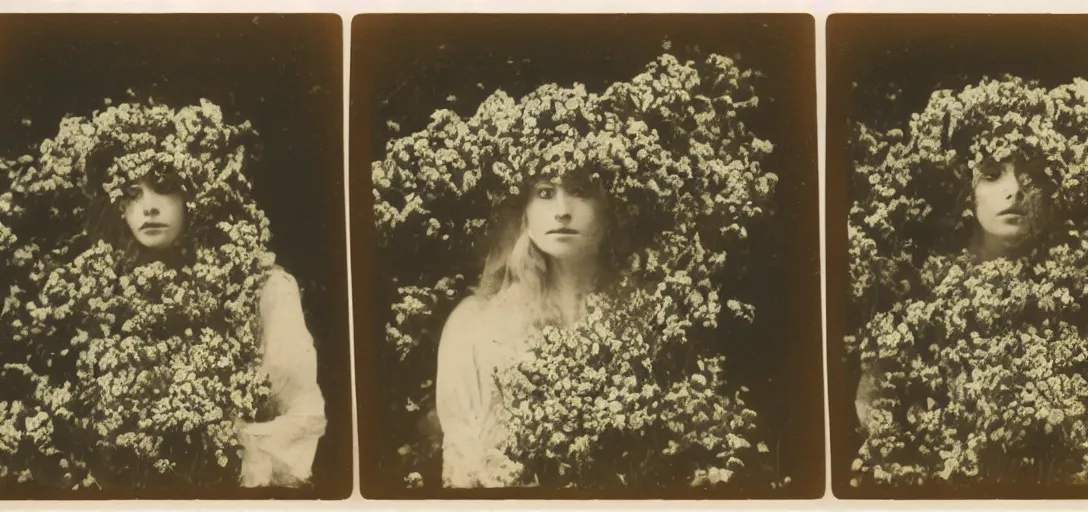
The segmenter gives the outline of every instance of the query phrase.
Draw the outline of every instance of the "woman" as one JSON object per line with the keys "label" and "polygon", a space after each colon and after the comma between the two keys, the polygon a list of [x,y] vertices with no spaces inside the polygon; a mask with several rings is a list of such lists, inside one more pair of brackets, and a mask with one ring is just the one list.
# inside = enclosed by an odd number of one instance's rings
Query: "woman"
{"label": "woman", "polygon": [[[966,195],[973,222],[970,238],[966,247],[976,262],[983,262],[1005,257],[1013,257],[1032,247],[1032,239],[1040,234],[1045,217],[1043,205],[1043,194],[1039,186],[1042,169],[1038,162],[1020,159],[1015,161],[997,162],[986,162],[978,166],[972,174],[972,180]],[[856,391],[855,404],[857,417],[863,429],[875,398],[879,381],[874,369],[863,374]]]}
{"label": "woman", "polygon": [[494,374],[529,356],[525,343],[530,334],[546,325],[569,326],[583,315],[583,297],[597,288],[605,271],[602,247],[608,228],[602,189],[570,179],[561,182],[542,180],[534,182],[520,198],[521,208],[514,210],[487,259],[478,289],[455,308],[445,325],[439,346],[436,386],[437,411],[443,434],[443,481],[447,487],[498,487],[512,485],[519,479],[520,467],[504,455],[499,443],[506,437],[499,410],[501,390],[495,385]]}
{"label": "woman", "polygon": [[[718,54],[685,62],[664,53],[629,82],[615,82],[600,93],[550,83],[517,100],[497,90],[467,119],[445,109],[436,112],[426,129],[388,142],[384,160],[373,163],[374,215],[379,237],[376,262],[388,275],[381,294],[390,298],[382,358],[391,369],[386,394],[392,428],[388,468],[399,468],[408,487],[427,486],[429,465],[441,447],[444,485],[451,487],[541,486],[556,489],[606,490],[701,487],[764,477],[767,447],[760,444],[756,416],[726,377],[723,353],[740,344],[721,342],[726,322],[742,328],[729,334],[744,337],[754,309],[739,288],[753,222],[771,215],[777,176],[759,163],[774,145],[755,137],[735,115],[756,105],[751,84],[751,73]],[[444,439],[437,444],[406,429],[427,420],[432,399]],[[484,233],[495,238],[486,259],[474,254]],[[438,363],[417,385],[405,372]],[[476,274],[481,259],[483,271],[477,283],[466,283],[463,276]],[[512,209],[496,212],[497,203]],[[448,254],[438,261],[428,254]]]}
{"label": "woman", "polygon": [[[52,425],[34,455],[13,454],[11,461],[31,460],[31,467],[61,465],[62,474],[24,472],[30,479],[57,480],[60,486],[175,490],[181,487],[260,486],[300,486],[308,481],[318,441],[325,432],[324,398],[317,383],[315,343],[305,324],[298,285],[267,250],[268,220],[249,195],[249,183],[242,172],[250,126],[224,124],[219,107],[205,100],[177,110],[165,106],[129,103],[113,106],[89,118],[69,117],[62,121],[60,133],[41,145],[40,166],[22,171],[13,187],[21,203],[71,207],[74,214],[60,219],[84,218],[84,226],[66,226],[71,234],[50,242],[56,247],[27,262],[21,284],[31,289],[26,309],[5,311],[16,323],[27,324],[15,339],[35,349],[28,368],[49,367],[54,374],[12,410],[40,411],[39,418]],[[65,314],[40,315],[34,301]],[[30,219],[15,219],[33,233]]]}
{"label": "woman", "polygon": [[[244,487],[274,486],[299,486],[309,479],[318,441],[323,436],[326,424],[323,395],[317,384],[316,355],[312,337],[306,326],[298,286],[294,278],[280,267],[270,268],[259,294],[259,317],[255,322],[260,336],[262,351],[261,371],[267,375],[271,385],[274,420],[237,425],[243,449],[241,482]],[[167,181],[153,182],[145,176],[126,188],[122,203],[123,217],[132,239],[139,244],[137,254],[145,260],[173,257],[184,233],[186,223],[185,196]]]}

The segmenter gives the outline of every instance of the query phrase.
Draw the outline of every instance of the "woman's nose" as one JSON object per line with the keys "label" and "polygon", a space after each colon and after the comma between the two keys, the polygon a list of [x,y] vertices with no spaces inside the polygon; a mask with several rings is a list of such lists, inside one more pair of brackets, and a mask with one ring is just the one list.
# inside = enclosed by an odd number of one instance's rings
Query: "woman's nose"
{"label": "woman's nose", "polygon": [[148,197],[146,195],[142,203],[141,208],[145,216],[156,216],[160,214],[160,209],[156,201],[152,198]]}
{"label": "woman's nose", "polygon": [[568,196],[564,192],[560,191],[556,194],[554,205],[555,205],[555,220],[568,220],[571,218],[570,203]]}
{"label": "woman's nose", "polygon": [[1006,196],[1009,199],[1016,199],[1021,189],[1020,177],[1012,172],[1010,172],[1005,175],[1003,184],[1005,188]]}

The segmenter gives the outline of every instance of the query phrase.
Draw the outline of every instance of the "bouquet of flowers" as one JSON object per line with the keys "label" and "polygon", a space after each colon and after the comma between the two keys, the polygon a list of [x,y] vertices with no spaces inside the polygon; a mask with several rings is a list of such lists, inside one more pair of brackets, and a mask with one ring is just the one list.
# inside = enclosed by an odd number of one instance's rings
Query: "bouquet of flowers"
{"label": "bouquet of flowers", "polygon": [[[741,480],[762,470],[767,447],[756,439],[756,414],[743,403],[744,387],[728,382],[722,368],[724,345],[717,328],[725,319],[752,322],[756,311],[727,286],[741,273],[749,225],[770,214],[777,177],[759,164],[773,145],[752,135],[741,117],[758,106],[753,84],[758,75],[717,54],[686,63],[664,53],[628,82],[619,82],[598,93],[581,86],[544,85],[518,101],[497,90],[467,119],[447,110],[435,111],[427,129],[387,143],[385,160],[373,162],[374,210],[378,232],[377,266],[391,277],[389,322],[385,324],[386,355],[397,368],[432,367],[442,323],[479,271],[484,248],[480,246],[495,210],[530,180],[589,170],[618,212],[620,278],[616,287],[589,298],[590,315],[571,329],[548,328],[531,342],[536,358],[498,376],[511,435],[505,453],[546,486],[602,487],[675,484],[703,486]],[[420,467],[437,457],[435,436],[417,435],[413,425],[433,434],[433,380],[386,379],[386,395],[408,484],[423,485]],[[441,261],[418,255],[447,254]]]}
{"label": "bouquet of flowers", "polygon": [[[1088,114],[1088,82],[1080,80],[1051,89],[1013,77],[983,80],[976,86],[934,92],[925,110],[912,116],[907,132],[897,129],[881,132],[855,125],[849,225],[852,314],[846,344],[868,373],[878,375],[873,409],[863,420],[866,436],[853,466],[855,484],[897,485],[935,483],[953,488],[980,483],[1066,484],[1084,481],[1088,464],[1088,429],[1083,418],[1088,402],[1083,304],[1088,294],[1088,227],[1084,223],[1088,193],[1085,124]],[[1028,193],[1040,194],[1047,210],[1030,255],[976,263],[965,248],[975,221],[970,199],[973,173],[986,162],[1032,161],[1043,165]]]}
{"label": "bouquet of flowers", "polygon": [[[268,250],[268,219],[249,197],[250,186],[242,171],[250,136],[255,134],[249,124],[226,125],[219,107],[205,100],[177,110],[162,105],[134,103],[114,104],[90,117],[65,117],[56,137],[41,142],[40,153],[2,162],[12,187],[0,196],[0,260],[3,264],[0,340],[5,346],[0,355],[0,482],[25,481],[71,489],[160,490],[212,487],[237,483],[241,451],[235,433],[238,422],[254,420],[268,401],[269,387],[258,371],[261,349],[256,324],[259,291],[274,259]],[[125,256],[123,249],[89,235],[87,226],[99,215],[120,215],[121,191],[146,175],[175,181],[186,199],[186,230],[177,244],[178,258],[143,263]],[[105,207],[94,208],[95,197],[106,198]]]}

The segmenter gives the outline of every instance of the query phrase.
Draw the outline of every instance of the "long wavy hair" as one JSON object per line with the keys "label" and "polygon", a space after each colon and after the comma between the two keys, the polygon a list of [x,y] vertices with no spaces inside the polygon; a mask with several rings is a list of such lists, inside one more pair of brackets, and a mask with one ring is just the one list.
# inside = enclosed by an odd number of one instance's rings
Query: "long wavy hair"
{"label": "long wavy hair", "polygon": [[[511,306],[525,308],[528,322],[535,327],[562,324],[562,316],[553,298],[550,283],[552,264],[549,257],[532,241],[529,234],[526,213],[535,181],[523,184],[518,194],[499,206],[490,220],[488,232],[489,242],[479,283],[474,291],[477,296],[487,299],[498,299]],[[620,217],[607,193],[603,182],[598,179],[588,179],[586,171],[564,177],[562,184],[579,186],[591,192],[601,203],[605,234],[598,252],[598,267],[591,291],[604,291],[617,280],[621,263],[629,251],[628,237],[619,232]]]}

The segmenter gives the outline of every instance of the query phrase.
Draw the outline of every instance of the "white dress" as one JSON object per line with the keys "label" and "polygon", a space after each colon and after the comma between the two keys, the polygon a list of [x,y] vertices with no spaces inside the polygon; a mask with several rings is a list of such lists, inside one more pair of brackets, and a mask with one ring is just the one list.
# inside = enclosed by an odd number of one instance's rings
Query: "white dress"
{"label": "white dress", "polygon": [[447,321],[439,347],[436,382],[436,407],[443,434],[443,484],[447,487],[505,487],[514,485],[521,472],[519,467],[505,456],[501,446],[506,438],[506,429],[500,414],[501,396],[493,377],[494,372],[502,370],[530,355],[524,342],[526,331],[524,318],[512,313],[511,309],[498,307],[495,302],[476,297],[469,297],[458,306]]}
{"label": "white dress", "polygon": [[260,329],[264,357],[261,368],[269,377],[274,412],[278,415],[271,421],[239,425],[239,438],[243,448],[241,484],[245,487],[283,486],[296,487],[308,481],[318,443],[326,429],[325,402],[317,381],[317,362],[313,339],[305,324],[298,285],[293,277],[280,268],[274,268],[260,293]]}

